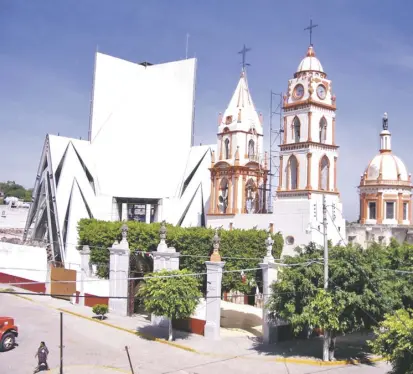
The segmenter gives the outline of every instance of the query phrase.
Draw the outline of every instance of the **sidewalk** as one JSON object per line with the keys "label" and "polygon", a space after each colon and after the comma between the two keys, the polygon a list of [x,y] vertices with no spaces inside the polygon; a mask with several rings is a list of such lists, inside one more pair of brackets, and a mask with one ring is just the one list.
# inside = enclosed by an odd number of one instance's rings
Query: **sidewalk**
{"label": "sidewalk", "polygon": [[[250,359],[255,359],[273,361],[283,361],[293,363],[303,363],[313,365],[342,365],[347,362],[358,361],[365,363],[371,363],[380,360],[376,357],[373,357],[366,353],[366,342],[371,336],[359,333],[337,338],[336,362],[322,363],[322,338],[317,338],[306,340],[297,340],[285,342],[274,345],[264,345],[259,338],[243,335],[239,333],[231,334],[224,330],[220,341],[210,341],[201,336],[174,330],[175,342],[167,342],[168,329],[151,326],[150,321],[147,317],[140,315],[129,317],[125,317],[109,314],[107,319],[103,321],[95,318],[91,308],[72,304],[67,301],[27,292],[27,295],[15,295],[47,307],[98,323],[149,339],[197,354],[223,358],[238,356],[246,356]],[[13,288],[0,284],[0,289]],[[14,288],[18,293],[22,290]]]}

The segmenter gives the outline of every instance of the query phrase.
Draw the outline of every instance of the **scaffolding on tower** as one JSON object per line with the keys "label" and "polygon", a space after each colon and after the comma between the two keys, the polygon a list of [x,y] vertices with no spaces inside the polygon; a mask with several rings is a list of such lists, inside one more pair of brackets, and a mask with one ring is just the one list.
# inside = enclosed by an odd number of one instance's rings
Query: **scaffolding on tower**
{"label": "scaffolding on tower", "polygon": [[280,144],[281,146],[284,130],[282,124],[283,94],[271,91],[270,104],[270,114],[269,118],[270,132],[270,152],[269,159],[270,157],[269,167],[270,167],[268,183],[268,197],[267,201],[268,207],[268,213],[273,213],[273,201],[276,196],[276,189],[278,185],[280,169]]}

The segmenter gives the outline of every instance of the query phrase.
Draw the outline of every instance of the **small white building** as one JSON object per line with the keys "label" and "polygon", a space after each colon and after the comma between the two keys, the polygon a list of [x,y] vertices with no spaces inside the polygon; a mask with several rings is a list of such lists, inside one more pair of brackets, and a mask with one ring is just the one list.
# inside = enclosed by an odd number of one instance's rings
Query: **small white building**
{"label": "small white building", "polygon": [[78,235],[76,226],[81,218],[94,218],[104,220],[137,220],[149,223],[164,220],[175,225],[192,226],[204,225],[210,191],[209,167],[214,146],[193,146],[194,101],[195,93],[196,59],[190,59],[154,65],[146,63],[140,64],[97,53],[95,65],[93,93],[88,141],[47,134],[33,191],[33,203],[29,212],[25,230],[25,239],[42,240],[51,243],[55,260],[63,262],[72,268],[81,263],[77,248]]}
{"label": "small white building", "polygon": [[409,174],[405,165],[392,151],[391,144],[391,134],[388,128],[388,118],[386,112],[383,118],[383,128],[380,134],[380,152],[369,163],[361,177],[359,189],[360,199],[360,222],[356,224],[349,224],[347,228],[348,241],[366,247],[373,242],[388,244],[392,237],[401,242],[413,242],[412,209],[412,189],[411,174]]}

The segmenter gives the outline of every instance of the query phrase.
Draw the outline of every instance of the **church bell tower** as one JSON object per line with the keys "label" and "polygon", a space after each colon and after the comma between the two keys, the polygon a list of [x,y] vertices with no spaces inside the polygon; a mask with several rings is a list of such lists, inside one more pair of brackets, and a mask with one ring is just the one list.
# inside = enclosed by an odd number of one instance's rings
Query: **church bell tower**
{"label": "church bell tower", "polygon": [[243,56],[243,67],[238,84],[228,106],[223,115],[219,114],[217,137],[217,154],[213,154],[210,170],[211,174],[211,193],[208,215],[228,215],[266,213],[266,196],[265,189],[268,173],[268,163],[266,154],[263,148],[263,131],[262,116],[257,113],[249,91],[245,66],[245,54],[247,50],[244,45]]}
{"label": "church bell tower", "polygon": [[336,112],[336,97],[332,90],[332,81],[328,79],[326,74],[315,52],[314,47],[310,44],[292,79],[288,83],[288,88],[283,100],[283,113],[284,129],[282,143],[280,147],[280,162],[278,186],[274,203],[274,210],[276,226],[281,227],[285,237],[285,249],[287,254],[293,254],[294,248],[298,245],[307,245],[310,241],[323,245],[323,236],[320,229],[323,218],[323,200],[328,216],[328,238],[335,244],[345,237],[345,222],[343,218],[337,179],[338,146],[336,142],[335,120]]}

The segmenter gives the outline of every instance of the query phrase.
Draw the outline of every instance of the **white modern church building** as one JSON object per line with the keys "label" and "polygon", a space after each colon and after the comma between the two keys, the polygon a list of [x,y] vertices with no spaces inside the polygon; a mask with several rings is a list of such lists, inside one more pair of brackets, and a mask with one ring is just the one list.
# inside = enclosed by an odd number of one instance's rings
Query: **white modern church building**
{"label": "white modern church building", "polygon": [[33,201],[28,216],[25,232],[25,239],[44,240],[51,244],[55,260],[73,265],[81,263],[77,247],[77,222],[83,218],[94,218],[104,220],[137,220],[149,223],[164,220],[176,225],[191,226],[205,225],[205,211],[210,193],[210,180],[208,171],[214,146],[193,146],[194,103],[195,95],[196,60],[190,59],[155,65],[131,62],[100,53],[96,53],[92,104],[88,141],[48,134],[46,137],[33,191]]}
{"label": "white modern church building", "polygon": [[294,249],[311,241],[322,245],[323,197],[326,201],[329,239],[335,244],[346,238],[345,225],[337,182],[338,147],[335,135],[336,98],[332,91],[332,86],[311,45],[294,75],[288,82],[288,89],[284,97],[284,135],[280,151],[280,170],[277,190],[271,214],[266,211],[268,195],[265,191],[269,180],[269,161],[263,148],[263,118],[255,109],[244,68],[228,106],[218,119],[216,144],[205,146],[193,146],[196,68],[196,59],[189,59],[161,64],[137,63],[126,61],[100,53],[96,55],[89,135],[88,140],[80,140],[47,134],[35,182],[32,205],[28,217],[25,233],[25,239],[44,240],[51,244],[55,260],[73,264],[81,263],[77,247],[77,222],[84,217],[105,220],[137,220],[149,223],[164,220],[175,225],[250,229],[254,227],[283,233],[285,243],[283,254],[294,255]]}

